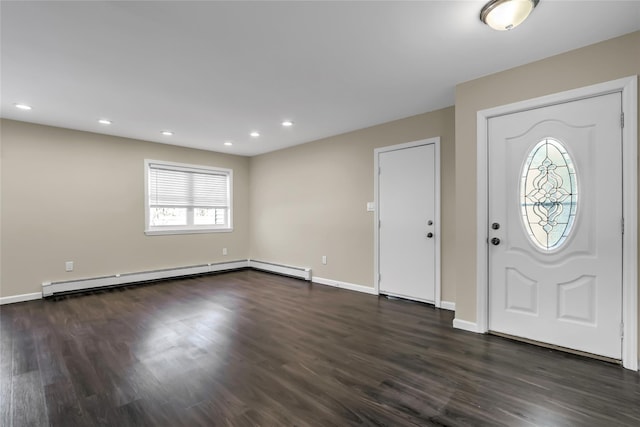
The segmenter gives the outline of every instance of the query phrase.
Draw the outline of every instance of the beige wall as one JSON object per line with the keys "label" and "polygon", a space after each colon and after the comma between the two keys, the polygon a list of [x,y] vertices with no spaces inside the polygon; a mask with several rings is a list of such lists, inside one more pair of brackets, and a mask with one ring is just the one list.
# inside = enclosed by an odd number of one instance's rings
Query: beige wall
{"label": "beige wall", "polygon": [[[2,239],[0,289],[0,297],[40,292],[42,281],[56,281],[249,258],[249,158],[141,141],[6,120],[1,121],[1,231]],[[143,162],[145,158],[216,166],[234,169],[234,231],[230,233],[154,236],[144,236],[144,169]],[[66,273],[64,268],[64,261],[75,261],[75,271]],[[228,248],[229,255],[222,257],[222,247]]]}
{"label": "beige wall", "polygon": [[[374,237],[373,212],[366,212],[366,202],[374,200],[374,179],[373,168],[375,148],[439,136],[441,140],[442,224],[442,299],[454,302],[455,294],[454,250],[455,235],[454,222],[454,108],[444,109],[305,144],[251,158],[251,258],[313,268],[313,276],[373,287]],[[328,259],[327,265],[322,265],[321,259],[324,254]]]}
{"label": "beige wall", "polygon": [[[246,258],[312,267],[316,276],[373,287],[373,213],[365,211],[366,202],[373,200],[373,148],[441,135],[443,241],[442,274],[444,300],[453,301],[455,297],[453,254],[455,238],[453,218],[454,206],[454,108],[444,109],[256,157],[254,159],[2,119],[0,131],[1,150],[0,181],[2,193],[1,218],[0,297],[40,292],[42,281],[59,281]],[[144,199],[143,162],[145,158],[227,167],[234,170],[234,233],[155,236],[144,236]],[[74,272],[64,272],[64,261],[75,261]],[[53,225],[42,220],[42,210],[55,219]],[[328,265],[321,265],[321,255],[328,255]],[[228,257],[221,256],[222,246],[229,249]]]}
{"label": "beige wall", "polygon": [[546,59],[513,69],[461,84],[456,87],[456,223],[456,260],[465,267],[457,271],[456,318],[476,322],[476,155],[476,113],[480,110],[630,76],[640,74],[640,31],[624,36]]}

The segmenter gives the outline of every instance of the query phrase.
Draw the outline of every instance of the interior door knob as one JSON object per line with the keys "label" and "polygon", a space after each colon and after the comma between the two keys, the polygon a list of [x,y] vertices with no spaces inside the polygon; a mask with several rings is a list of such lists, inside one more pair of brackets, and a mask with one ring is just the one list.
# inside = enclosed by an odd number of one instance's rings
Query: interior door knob
{"label": "interior door knob", "polygon": [[491,243],[496,246],[500,244],[500,239],[496,237],[495,237],[491,239]]}
{"label": "interior door knob", "polygon": [[428,238],[432,238],[433,237],[433,233],[432,232],[428,232],[430,233],[427,233],[426,237]]}
{"label": "interior door knob", "polygon": [[500,224],[496,222],[494,222],[491,227],[494,230],[498,230],[500,228]]}

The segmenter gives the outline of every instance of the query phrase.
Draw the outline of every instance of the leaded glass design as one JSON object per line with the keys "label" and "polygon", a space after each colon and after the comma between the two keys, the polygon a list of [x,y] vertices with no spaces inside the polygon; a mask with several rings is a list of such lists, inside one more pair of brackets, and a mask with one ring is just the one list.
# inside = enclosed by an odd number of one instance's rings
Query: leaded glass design
{"label": "leaded glass design", "polygon": [[572,229],[576,217],[578,197],[578,188],[577,177],[572,159],[561,142],[552,138],[545,138],[532,149],[524,165],[521,177],[521,185],[520,198],[522,217],[525,227],[532,242],[542,250],[549,251],[559,248],[566,240]]}

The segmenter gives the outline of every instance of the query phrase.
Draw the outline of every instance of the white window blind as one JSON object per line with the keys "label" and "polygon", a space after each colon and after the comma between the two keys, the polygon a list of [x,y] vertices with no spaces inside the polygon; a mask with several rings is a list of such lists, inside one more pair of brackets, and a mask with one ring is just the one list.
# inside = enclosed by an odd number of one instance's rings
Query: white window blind
{"label": "white window blind", "polygon": [[147,180],[146,233],[148,233],[221,231],[231,230],[231,170],[189,165],[178,164],[146,160]]}
{"label": "white window blind", "polygon": [[229,204],[227,175],[204,172],[190,172],[179,170],[172,170],[165,167],[151,164],[150,169],[150,204],[160,206],[175,206],[214,207],[227,208]]}

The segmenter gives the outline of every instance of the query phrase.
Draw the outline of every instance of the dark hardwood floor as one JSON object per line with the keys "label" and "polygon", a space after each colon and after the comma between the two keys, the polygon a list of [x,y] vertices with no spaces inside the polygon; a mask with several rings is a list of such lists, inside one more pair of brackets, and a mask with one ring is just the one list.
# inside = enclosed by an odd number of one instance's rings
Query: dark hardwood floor
{"label": "dark hardwood floor", "polygon": [[5,426],[259,426],[345,426],[358,425],[389,426],[640,426],[640,374],[606,363],[491,336],[480,335],[452,329],[453,313],[417,303],[381,298],[254,271],[239,271],[48,300],[0,306],[1,348],[0,425]]}

